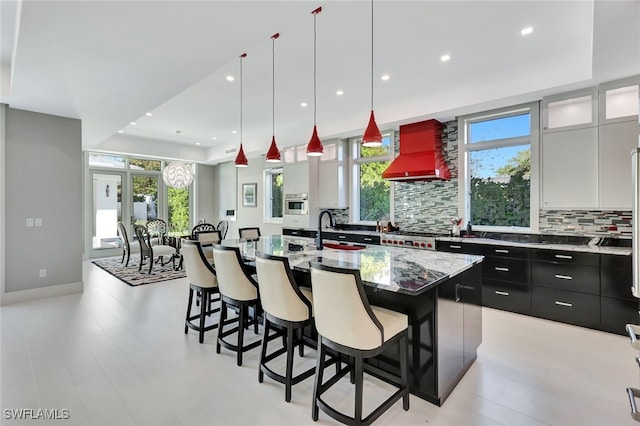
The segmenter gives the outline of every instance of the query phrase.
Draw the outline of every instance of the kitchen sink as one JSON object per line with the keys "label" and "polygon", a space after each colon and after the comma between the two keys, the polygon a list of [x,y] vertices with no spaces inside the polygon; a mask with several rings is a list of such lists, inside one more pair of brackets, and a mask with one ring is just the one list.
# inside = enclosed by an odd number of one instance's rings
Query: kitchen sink
{"label": "kitchen sink", "polygon": [[353,245],[334,243],[325,243],[322,245],[326,248],[329,248],[339,250],[360,250],[366,248],[366,246],[362,245]]}

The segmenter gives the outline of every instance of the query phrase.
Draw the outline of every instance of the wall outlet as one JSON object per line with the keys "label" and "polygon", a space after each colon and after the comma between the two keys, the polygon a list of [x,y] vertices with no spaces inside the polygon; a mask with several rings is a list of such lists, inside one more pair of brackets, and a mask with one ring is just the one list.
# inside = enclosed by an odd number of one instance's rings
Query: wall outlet
{"label": "wall outlet", "polygon": [[34,222],[36,227],[41,227],[43,225],[43,221],[42,218],[35,218],[35,221]]}
{"label": "wall outlet", "polygon": [[41,278],[45,278],[47,274],[47,273],[46,269],[40,269],[39,273],[39,277]]}
{"label": "wall outlet", "polygon": [[26,226],[29,227],[33,227],[34,225],[34,219],[32,218],[26,218]]}

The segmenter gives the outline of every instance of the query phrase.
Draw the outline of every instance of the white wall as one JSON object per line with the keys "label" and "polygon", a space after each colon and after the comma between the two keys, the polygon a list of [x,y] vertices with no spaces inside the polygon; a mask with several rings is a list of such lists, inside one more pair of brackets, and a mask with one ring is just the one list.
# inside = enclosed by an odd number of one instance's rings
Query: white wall
{"label": "white wall", "polygon": [[[5,210],[5,233],[2,240],[12,242],[11,247],[5,254],[5,292],[2,303],[10,303],[26,299],[82,291],[82,252],[83,242],[82,199],[82,178],[81,121],[77,120],[15,109],[7,108],[5,120],[5,204],[10,207]],[[26,218],[42,218],[42,227],[26,227]],[[47,276],[41,279],[38,272],[46,268]]]}
{"label": "white wall", "polygon": [[215,166],[198,164],[196,176],[197,180],[195,185],[197,195],[194,222],[195,223],[202,219],[209,223],[216,224],[218,215],[218,208],[216,204],[216,170]]}
{"label": "white wall", "polygon": [[5,235],[5,172],[6,168],[5,159],[5,122],[6,104],[0,104],[0,305],[4,304],[3,299],[5,291],[5,244],[6,240]]}
{"label": "white wall", "polygon": [[[226,238],[238,238],[238,228],[259,226],[262,235],[281,234],[282,230],[282,224],[267,223],[263,222],[264,210],[264,170],[265,164],[264,157],[249,158],[249,167],[243,168],[235,168],[232,162],[223,163],[216,166],[216,190],[219,209],[236,208],[236,221],[229,221],[229,228]],[[246,183],[257,183],[257,207],[243,207],[242,202],[242,186]],[[225,207],[224,203],[229,204],[234,203],[234,207]],[[236,176],[236,182],[230,176]]]}

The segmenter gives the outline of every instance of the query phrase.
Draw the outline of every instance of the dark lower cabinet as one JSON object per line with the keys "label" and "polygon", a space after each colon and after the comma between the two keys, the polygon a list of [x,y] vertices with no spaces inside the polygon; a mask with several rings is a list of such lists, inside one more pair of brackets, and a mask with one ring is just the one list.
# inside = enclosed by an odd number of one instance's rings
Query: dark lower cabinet
{"label": "dark lower cabinet", "polygon": [[639,305],[639,299],[630,300],[602,296],[600,300],[601,304],[601,319],[600,330],[618,334],[627,335],[625,328],[625,324],[640,324]]}
{"label": "dark lower cabinet", "polygon": [[595,295],[543,287],[538,287],[534,286],[532,293],[532,311],[533,315],[544,318],[571,324],[594,328],[599,328],[600,324],[600,297]]}
{"label": "dark lower cabinet", "polygon": [[524,314],[531,315],[531,290],[529,284],[524,284],[513,282],[505,282],[488,279],[483,279],[483,305],[494,308]]}

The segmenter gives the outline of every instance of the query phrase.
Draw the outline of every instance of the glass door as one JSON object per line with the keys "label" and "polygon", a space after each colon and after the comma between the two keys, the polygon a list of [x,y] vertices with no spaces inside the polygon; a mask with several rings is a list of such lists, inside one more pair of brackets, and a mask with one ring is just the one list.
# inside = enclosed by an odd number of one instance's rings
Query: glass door
{"label": "glass door", "polygon": [[98,257],[116,255],[121,252],[122,244],[117,232],[117,224],[123,218],[122,205],[123,183],[125,174],[121,172],[97,171],[91,171],[92,185],[92,232],[91,257]]}

